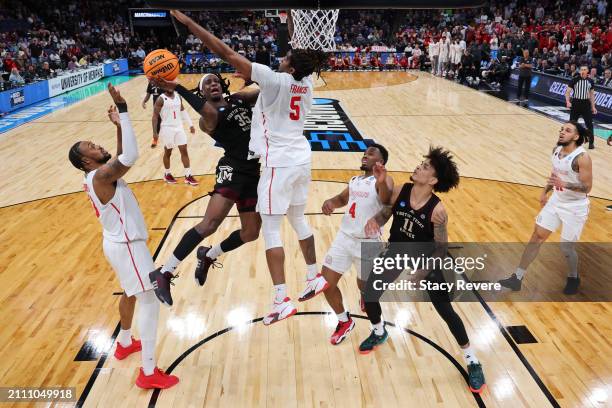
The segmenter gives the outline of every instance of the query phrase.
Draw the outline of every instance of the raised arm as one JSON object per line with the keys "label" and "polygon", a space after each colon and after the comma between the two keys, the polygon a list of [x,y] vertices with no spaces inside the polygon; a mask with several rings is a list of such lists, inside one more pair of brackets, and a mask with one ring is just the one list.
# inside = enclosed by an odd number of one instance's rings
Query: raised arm
{"label": "raised arm", "polygon": [[126,173],[139,157],[137,142],[129,117],[125,100],[115,88],[109,83],[108,88],[119,113],[118,113],[122,137],[121,146],[121,154],[107,163],[98,168],[93,178],[94,188],[98,196],[103,203],[108,202],[114,193],[114,183]]}
{"label": "raised arm", "polygon": [[120,119],[119,113],[117,110],[116,106],[111,105],[108,110],[108,115],[109,119],[116,127],[117,147],[117,151],[116,155],[117,157],[122,154],[123,149],[122,148],[122,135]]}
{"label": "raised arm", "polygon": [[250,79],[251,75],[251,61],[236,52],[222,41],[211,33],[202,27],[189,17],[177,10],[172,10],[171,13],[175,18],[175,19],[183,24],[197,37],[201,40],[203,44],[216,54],[235,68],[247,79]]}
{"label": "raised arm", "polygon": [[324,215],[331,215],[335,209],[343,207],[348,204],[349,196],[349,190],[347,186],[342,192],[327,200],[323,203],[322,207],[322,211]]}
{"label": "raised arm", "polygon": [[384,164],[379,162],[374,165],[373,170],[373,174],[376,179],[376,188],[378,195],[380,199],[383,204],[389,204],[391,197],[393,191],[394,185],[393,179],[388,175]]}

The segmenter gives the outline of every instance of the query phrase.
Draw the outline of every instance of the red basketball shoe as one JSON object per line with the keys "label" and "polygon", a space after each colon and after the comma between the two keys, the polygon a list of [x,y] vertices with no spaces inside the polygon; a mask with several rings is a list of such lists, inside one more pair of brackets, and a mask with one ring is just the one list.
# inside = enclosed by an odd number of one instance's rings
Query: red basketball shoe
{"label": "red basketball shoe", "polygon": [[167,374],[163,372],[163,371],[156,367],[152,375],[146,376],[144,373],[142,368],[140,368],[138,376],[135,383],[139,387],[145,389],[152,389],[156,388],[161,389],[166,389],[171,387],[177,384],[179,380],[177,376]]}
{"label": "red basketball shoe", "polygon": [[130,345],[124,348],[118,341],[114,355],[118,360],[122,360],[129,356],[130,354],[141,351],[142,348],[140,340],[136,340],[132,335],[132,341]]}

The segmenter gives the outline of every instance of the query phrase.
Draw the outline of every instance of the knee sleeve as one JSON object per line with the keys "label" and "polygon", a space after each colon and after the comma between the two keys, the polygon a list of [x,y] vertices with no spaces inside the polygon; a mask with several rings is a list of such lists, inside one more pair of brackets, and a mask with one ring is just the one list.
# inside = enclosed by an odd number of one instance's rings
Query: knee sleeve
{"label": "knee sleeve", "polygon": [[262,222],[262,230],[264,238],[266,250],[279,247],[282,247],[282,241],[280,232],[280,228],[282,219],[282,215],[271,215],[261,214]]}
{"label": "knee sleeve", "polygon": [[138,325],[140,336],[143,341],[155,341],[157,333],[157,329],[159,316],[159,310],[160,304],[155,295],[152,289],[148,291],[136,294],[138,306]]}
{"label": "knee sleeve", "polygon": [[287,212],[287,217],[292,227],[296,233],[299,240],[303,240],[313,235],[313,234],[306,220],[304,215],[305,205],[300,205],[298,206],[290,206]]}

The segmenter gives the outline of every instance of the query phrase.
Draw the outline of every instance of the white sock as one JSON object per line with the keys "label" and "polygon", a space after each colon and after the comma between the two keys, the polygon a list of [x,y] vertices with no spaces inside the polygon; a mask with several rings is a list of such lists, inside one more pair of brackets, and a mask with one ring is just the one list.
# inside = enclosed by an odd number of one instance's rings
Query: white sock
{"label": "white sock", "polygon": [[463,348],[462,350],[464,354],[464,358],[466,363],[466,365],[468,365],[472,363],[477,364],[479,363],[479,361],[476,357],[473,349],[472,346],[468,346],[467,348]]}
{"label": "white sock", "polygon": [[286,284],[281,284],[277,285],[274,285],[275,295],[275,302],[277,303],[281,303],[286,297]]}
{"label": "white sock", "polygon": [[212,246],[210,250],[206,253],[206,256],[212,259],[216,259],[221,255],[224,253],[220,246],[220,244],[215,244],[217,245]]}
{"label": "white sock", "polygon": [[155,351],[160,304],[152,290],[137,294],[138,312],[138,326],[141,339],[142,348],[141,355],[143,371],[145,375],[152,375],[156,366],[155,355]]}
{"label": "white sock", "polygon": [[171,169],[164,169],[164,175],[167,175],[171,173],[170,170]]}
{"label": "white sock", "polygon": [[382,321],[377,324],[372,325],[374,331],[377,336],[382,336],[384,332],[384,324]]}
{"label": "white sock", "polygon": [[141,354],[141,358],[143,371],[146,376],[152,375],[156,366],[155,357],[155,340],[141,340],[142,349]]}
{"label": "white sock", "polygon": [[126,347],[130,346],[132,342],[131,337],[131,329],[125,329],[127,330],[120,329],[120,331],[117,337],[117,341],[122,345],[120,346]]}
{"label": "white sock", "polygon": [[167,260],[162,267],[161,272],[162,274],[166,272],[167,271],[173,274],[175,274],[175,272],[177,268],[181,261],[177,259],[174,255],[175,254],[171,254],[169,258]]}
{"label": "white sock", "polygon": [[192,175],[191,170],[190,168],[186,168],[184,169],[185,173],[186,178],[187,177]]}
{"label": "white sock", "polygon": [[310,280],[314,279],[318,273],[317,264],[315,263],[316,264],[308,265],[307,266],[307,279]]}
{"label": "white sock", "polygon": [[337,314],[337,319],[338,317],[339,322],[348,322],[349,320],[349,319],[347,311],[343,311],[342,313]]}
{"label": "white sock", "polygon": [[516,272],[515,273],[518,279],[522,280],[526,272],[526,270],[525,269],[517,268]]}

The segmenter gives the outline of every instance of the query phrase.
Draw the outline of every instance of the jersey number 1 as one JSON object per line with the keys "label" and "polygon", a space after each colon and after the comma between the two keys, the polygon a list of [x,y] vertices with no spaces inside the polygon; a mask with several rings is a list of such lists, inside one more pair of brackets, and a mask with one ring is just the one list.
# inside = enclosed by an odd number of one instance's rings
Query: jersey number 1
{"label": "jersey number 1", "polygon": [[296,121],[300,119],[300,107],[299,103],[301,100],[301,96],[293,96],[291,99],[290,105],[291,111],[289,115],[290,119]]}

